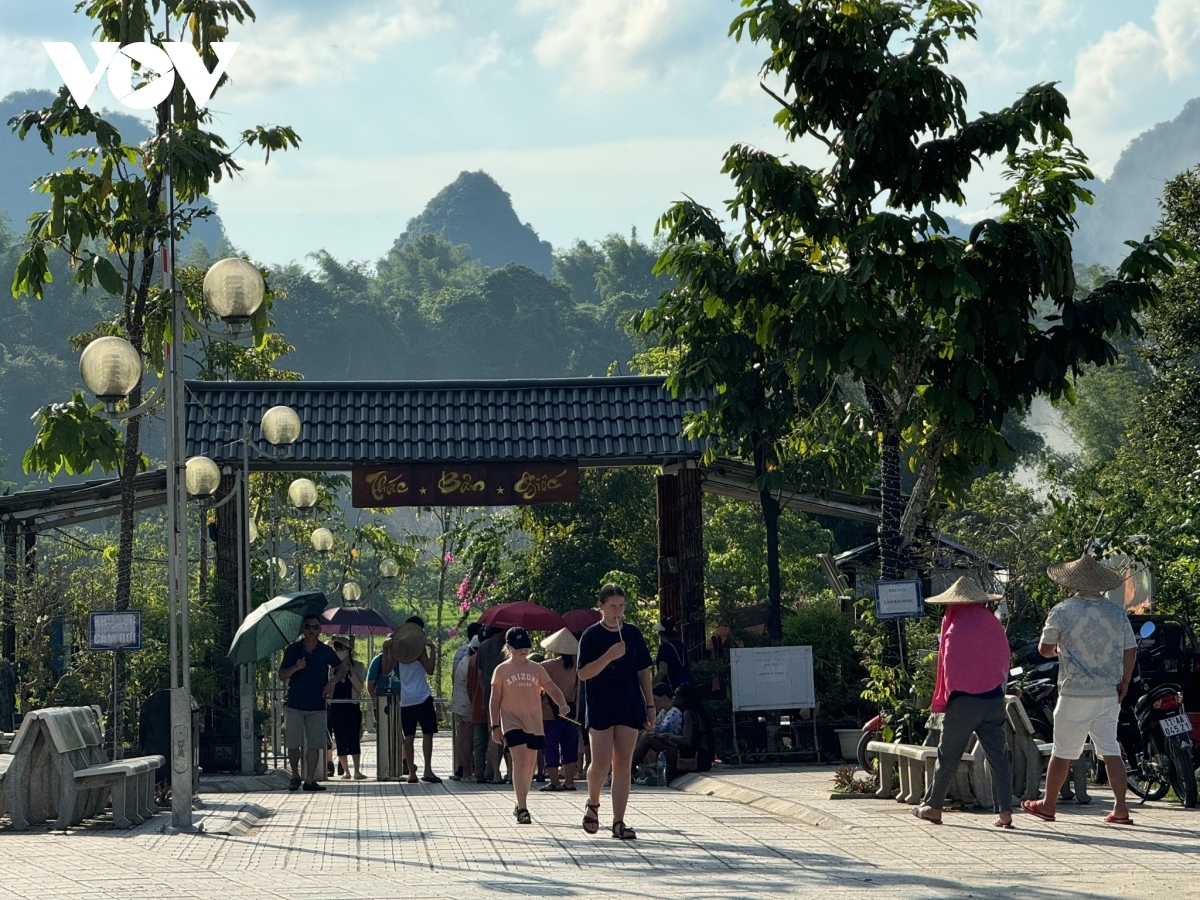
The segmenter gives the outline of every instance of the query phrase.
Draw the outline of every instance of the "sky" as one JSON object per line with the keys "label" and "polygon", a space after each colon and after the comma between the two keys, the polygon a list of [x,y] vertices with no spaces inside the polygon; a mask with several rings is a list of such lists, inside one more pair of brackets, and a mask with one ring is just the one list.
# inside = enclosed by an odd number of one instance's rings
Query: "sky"
{"label": "sky", "polygon": [[[685,195],[718,209],[732,192],[720,170],[722,154],[734,143],[752,144],[820,165],[819,147],[785,144],[771,120],[774,104],[759,88],[757,70],[766,51],[727,36],[737,0],[250,0],[258,19],[229,36],[242,42],[229,67],[231,82],[212,100],[216,129],[229,136],[255,125],[291,124],[304,139],[299,151],[275,155],[265,167],[258,152],[243,152],[244,174],[214,187],[213,195],[233,244],[262,263],[302,262],[319,249],[346,261],[379,259],[430,198],[461,171],[484,169],[510,193],[518,216],[557,248],[634,228],[646,237],[669,204]],[[1176,115],[1187,100],[1200,95],[1200,0],[980,0],[979,41],[953,47],[950,67],[966,84],[972,111],[996,110],[1040,81],[1057,81],[1070,99],[1074,137],[1103,178],[1131,138]],[[72,41],[92,65],[89,22],[73,11],[77,0],[0,0],[0,94],[32,87],[55,89],[62,83],[40,41]],[[972,181],[966,208],[952,212],[969,221],[985,216],[1002,182],[992,169]],[[94,102],[118,108],[103,80]]]}

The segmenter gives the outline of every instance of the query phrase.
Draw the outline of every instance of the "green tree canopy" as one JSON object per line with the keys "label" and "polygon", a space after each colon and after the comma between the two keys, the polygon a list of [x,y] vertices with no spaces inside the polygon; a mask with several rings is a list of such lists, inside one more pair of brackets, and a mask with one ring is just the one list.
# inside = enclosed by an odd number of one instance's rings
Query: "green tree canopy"
{"label": "green tree canopy", "polygon": [[[734,180],[735,194],[727,209],[739,228],[728,235],[717,215],[692,201],[677,202],[660,221],[668,241],[663,260],[679,278],[678,292],[691,296],[711,316],[736,317],[771,357],[786,362],[798,384],[844,375],[862,384],[876,441],[883,515],[880,527],[883,577],[898,577],[934,489],[958,491],[975,466],[998,464],[1010,451],[1000,432],[1007,413],[1024,411],[1035,396],[1064,397],[1079,371],[1117,358],[1109,336],[1137,331],[1137,316],[1158,299],[1155,279],[1169,273],[1183,246],[1168,236],[1136,243],[1114,278],[1076,299],[1070,240],[1077,203],[1088,201],[1086,158],[1071,144],[1066,98],[1051,84],[1034,85],[1007,108],[969,117],[965,86],[945,68],[952,42],[974,38],[978,7],[958,0],[744,0],[730,32],[765,46],[764,78],[780,85],[776,121],[790,140],[815,139],[828,150],[828,165],[818,170],[749,146],[737,145],[726,154],[724,170]],[[937,208],[964,202],[964,186],[977,163],[999,158],[1011,185],[999,198],[1000,215],[975,224],[968,239],[954,237]],[[732,262],[762,289],[728,295],[719,276]],[[901,496],[901,459],[908,458],[917,476],[907,499]],[[1048,299],[1053,314],[1040,316],[1037,303]]]}

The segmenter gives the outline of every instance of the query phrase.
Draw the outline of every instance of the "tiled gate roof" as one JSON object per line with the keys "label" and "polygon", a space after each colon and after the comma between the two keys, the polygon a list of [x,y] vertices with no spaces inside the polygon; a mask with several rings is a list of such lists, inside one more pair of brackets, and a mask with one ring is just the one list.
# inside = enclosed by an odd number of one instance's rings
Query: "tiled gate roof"
{"label": "tiled gate roof", "polygon": [[[297,469],[345,469],[354,464],[394,461],[457,461],[578,459],[584,465],[663,463],[700,457],[704,446],[681,436],[684,414],[702,408],[702,401],[672,398],[658,377],[620,377],[493,381],[355,382],[189,382],[187,386],[187,452],[220,462],[241,459],[242,422],[249,422],[251,438],[263,444],[258,425],[265,410],[280,403],[292,407],[299,414],[303,428],[285,467]],[[251,453],[251,467],[258,468],[256,454]]]}

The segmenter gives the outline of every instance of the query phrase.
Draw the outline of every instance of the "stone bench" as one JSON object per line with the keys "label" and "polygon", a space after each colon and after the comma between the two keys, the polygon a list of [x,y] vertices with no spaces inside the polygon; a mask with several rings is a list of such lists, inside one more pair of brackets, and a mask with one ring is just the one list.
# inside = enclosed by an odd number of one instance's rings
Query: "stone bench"
{"label": "stone bench", "polygon": [[[936,743],[938,732],[930,732],[932,744],[916,745],[878,741],[869,742],[867,750],[879,756],[879,787],[875,796],[881,799],[891,799],[893,775],[899,770],[900,788],[895,800],[914,806],[920,803],[933,779],[938,750]],[[972,736],[972,743],[960,759],[966,766],[959,765],[947,795],[963,801],[991,806],[990,781],[983,772],[983,759],[982,748]]]}
{"label": "stone bench", "polygon": [[124,828],[143,822],[157,811],[153,797],[154,771],[165,762],[161,756],[147,756],[109,762],[104,751],[98,713],[93,707],[64,707],[39,710],[26,714],[14,740],[2,788],[14,830],[26,830],[29,826],[54,819],[56,828],[65,829],[99,814],[111,800],[114,824]]}

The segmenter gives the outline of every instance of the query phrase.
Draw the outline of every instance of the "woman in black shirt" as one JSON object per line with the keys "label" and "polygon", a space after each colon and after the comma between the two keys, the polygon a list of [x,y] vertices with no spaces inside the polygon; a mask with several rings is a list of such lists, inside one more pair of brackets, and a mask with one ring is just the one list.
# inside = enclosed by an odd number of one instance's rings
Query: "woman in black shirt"
{"label": "woman in black shirt", "polygon": [[592,835],[599,830],[599,800],[605,777],[612,771],[613,837],[624,840],[636,838],[636,833],[623,822],[629,794],[633,751],[640,728],[653,729],[654,713],[651,679],[651,658],[643,637],[637,628],[623,622],[626,600],[622,588],[609,583],[601,589],[599,601],[602,620],[586,630],[580,640],[577,661],[578,676],[586,695],[586,718],[592,759],[587,774],[589,796],[583,820],[583,830]]}

